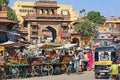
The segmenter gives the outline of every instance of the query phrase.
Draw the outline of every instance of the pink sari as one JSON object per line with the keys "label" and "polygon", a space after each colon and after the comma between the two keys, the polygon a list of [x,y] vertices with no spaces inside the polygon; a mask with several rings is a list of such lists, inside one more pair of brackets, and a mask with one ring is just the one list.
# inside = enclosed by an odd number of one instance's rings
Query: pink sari
{"label": "pink sari", "polygon": [[91,70],[93,67],[93,56],[92,51],[89,51],[88,60],[88,62],[87,67]]}

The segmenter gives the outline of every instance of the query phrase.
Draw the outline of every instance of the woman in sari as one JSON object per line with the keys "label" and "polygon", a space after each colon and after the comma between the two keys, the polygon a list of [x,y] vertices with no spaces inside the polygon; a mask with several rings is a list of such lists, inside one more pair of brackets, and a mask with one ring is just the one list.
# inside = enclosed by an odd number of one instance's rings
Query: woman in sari
{"label": "woman in sari", "polygon": [[88,53],[88,61],[87,68],[88,70],[92,70],[93,66],[93,55],[91,50],[89,50]]}

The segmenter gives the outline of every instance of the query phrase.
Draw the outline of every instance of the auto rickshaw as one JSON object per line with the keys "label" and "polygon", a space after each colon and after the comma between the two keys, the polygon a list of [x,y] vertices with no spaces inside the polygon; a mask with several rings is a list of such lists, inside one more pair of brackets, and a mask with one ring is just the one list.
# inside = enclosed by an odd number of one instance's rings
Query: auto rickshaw
{"label": "auto rickshaw", "polygon": [[99,78],[97,77],[101,74],[99,73],[104,73],[105,75],[109,75],[110,71],[111,63],[112,65],[112,60],[117,57],[117,52],[115,48],[113,47],[99,47],[95,49],[94,57],[95,63],[94,61],[94,66],[95,78]]}

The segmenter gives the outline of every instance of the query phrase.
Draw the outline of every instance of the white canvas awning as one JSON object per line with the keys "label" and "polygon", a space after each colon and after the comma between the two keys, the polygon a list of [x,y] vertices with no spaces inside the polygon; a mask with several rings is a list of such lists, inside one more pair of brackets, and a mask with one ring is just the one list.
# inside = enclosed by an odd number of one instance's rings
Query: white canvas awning
{"label": "white canvas awning", "polygon": [[54,48],[56,49],[60,49],[67,48],[65,49],[71,48],[77,46],[77,44],[66,44],[60,47]]}

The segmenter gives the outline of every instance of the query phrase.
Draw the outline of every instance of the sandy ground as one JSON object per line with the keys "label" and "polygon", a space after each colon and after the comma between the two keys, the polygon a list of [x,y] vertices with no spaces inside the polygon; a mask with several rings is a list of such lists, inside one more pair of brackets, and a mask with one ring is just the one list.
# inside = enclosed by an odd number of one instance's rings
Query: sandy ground
{"label": "sandy ground", "polygon": [[36,77],[29,78],[19,79],[6,79],[9,80],[109,80],[104,78],[103,77],[98,79],[95,79],[94,76],[94,72],[92,71],[87,71],[85,72],[81,72],[78,74],[73,73],[69,75],[65,74],[57,75],[48,76]]}

